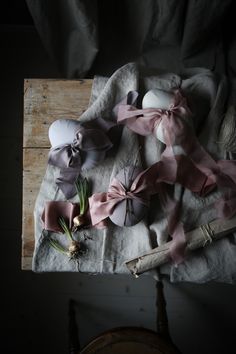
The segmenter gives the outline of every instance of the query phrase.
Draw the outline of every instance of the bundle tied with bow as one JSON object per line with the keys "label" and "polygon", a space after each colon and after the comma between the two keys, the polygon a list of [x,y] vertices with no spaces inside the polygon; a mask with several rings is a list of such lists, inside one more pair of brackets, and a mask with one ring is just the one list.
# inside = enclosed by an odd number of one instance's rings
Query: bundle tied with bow
{"label": "bundle tied with bow", "polygon": [[[79,122],[71,120],[56,120],[51,126],[49,130],[49,136],[52,146],[52,147],[49,153],[48,163],[59,168],[60,173],[56,180],[56,184],[60,188],[67,199],[71,198],[76,194],[75,183],[76,180],[81,171],[92,168],[101,162],[105,157],[106,153],[113,145],[104,130],[93,128],[84,128]],[[65,140],[62,144],[58,144],[61,140]]]}

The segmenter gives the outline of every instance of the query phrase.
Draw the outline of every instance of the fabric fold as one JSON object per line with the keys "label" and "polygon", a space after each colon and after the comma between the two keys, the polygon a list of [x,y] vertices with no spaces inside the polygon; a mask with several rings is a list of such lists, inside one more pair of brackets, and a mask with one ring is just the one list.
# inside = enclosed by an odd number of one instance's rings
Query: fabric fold
{"label": "fabric fold", "polygon": [[58,232],[63,232],[58,222],[58,218],[63,217],[68,224],[68,225],[70,229],[73,225],[73,220],[75,216],[79,215],[80,211],[79,205],[80,204],[63,201],[47,201],[46,203],[45,201],[45,206],[41,217],[43,224],[43,228],[46,230],[57,233]]}

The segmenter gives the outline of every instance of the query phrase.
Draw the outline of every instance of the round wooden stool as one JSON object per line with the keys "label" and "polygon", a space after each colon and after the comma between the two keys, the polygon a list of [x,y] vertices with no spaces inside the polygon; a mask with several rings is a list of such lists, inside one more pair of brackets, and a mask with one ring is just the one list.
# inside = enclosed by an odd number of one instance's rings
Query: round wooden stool
{"label": "round wooden stool", "polygon": [[78,329],[75,317],[75,311],[74,307],[75,303],[72,299],[69,305],[69,337],[70,341],[69,346],[69,354],[180,354],[180,352],[172,342],[169,332],[166,308],[166,303],[163,290],[163,285],[162,281],[156,281],[157,295],[156,303],[157,307],[157,332],[145,328],[135,327],[121,327],[110,330],[101,334],[89,342],[85,347],[81,349],[78,336]]}
{"label": "round wooden stool", "polygon": [[80,354],[175,354],[179,353],[170,342],[167,341],[155,332],[144,328],[132,327],[124,327],[120,328],[116,328],[100,335],[93,340],[84,348],[80,352]]}

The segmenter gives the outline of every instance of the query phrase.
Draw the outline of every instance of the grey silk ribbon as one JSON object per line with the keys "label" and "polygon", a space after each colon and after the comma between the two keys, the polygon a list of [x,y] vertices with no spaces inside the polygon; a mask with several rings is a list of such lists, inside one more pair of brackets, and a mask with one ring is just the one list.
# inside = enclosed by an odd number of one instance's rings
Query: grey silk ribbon
{"label": "grey silk ribbon", "polygon": [[74,141],[70,144],[60,145],[50,149],[48,160],[49,164],[57,167],[60,169],[60,173],[56,180],[56,185],[60,188],[67,199],[72,198],[76,193],[75,185],[74,184],[78,176],[83,168],[91,168],[104,159],[106,151],[110,149],[113,145],[107,136],[102,130],[96,129],[86,129],[81,126],[78,130],[75,135]]}
{"label": "grey silk ribbon", "polygon": [[105,158],[106,152],[112,148],[112,146],[118,142],[121,131],[116,122],[118,107],[122,104],[129,104],[136,105],[138,94],[136,91],[130,91],[124,99],[117,104],[116,104],[111,113],[111,119],[109,120],[99,117],[87,123],[87,127],[81,125],[77,132],[76,132],[74,141],[70,144],[60,145],[50,149],[48,160],[49,164],[57,167],[60,169],[60,173],[56,180],[56,183],[58,187],[63,193],[68,200],[76,194],[75,182],[81,170],[91,168],[98,164]]}

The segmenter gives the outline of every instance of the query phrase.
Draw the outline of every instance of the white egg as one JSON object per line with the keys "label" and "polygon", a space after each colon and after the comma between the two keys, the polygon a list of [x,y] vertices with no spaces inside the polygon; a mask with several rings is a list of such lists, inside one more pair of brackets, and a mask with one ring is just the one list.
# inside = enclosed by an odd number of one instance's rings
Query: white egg
{"label": "white egg", "polygon": [[145,108],[154,108],[165,109],[169,109],[174,100],[174,95],[172,92],[168,92],[163,90],[158,89],[154,89],[149,91],[144,95],[142,102],[142,107]]}
{"label": "white egg", "polygon": [[54,121],[49,128],[49,129],[48,133],[50,142],[52,147],[55,147],[59,145],[69,144],[72,143],[75,137],[75,134],[80,126],[80,124],[78,121],[70,119],[60,119],[55,121]]}
{"label": "white egg", "polygon": [[[174,95],[173,93],[158,89],[154,89],[149,91],[144,95],[142,102],[142,107],[145,108],[150,108],[169,109],[174,100]],[[158,140],[165,144],[166,143],[162,126],[162,122],[160,122],[160,123],[155,130],[154,134]]]}

